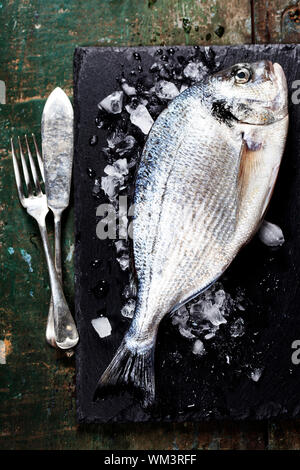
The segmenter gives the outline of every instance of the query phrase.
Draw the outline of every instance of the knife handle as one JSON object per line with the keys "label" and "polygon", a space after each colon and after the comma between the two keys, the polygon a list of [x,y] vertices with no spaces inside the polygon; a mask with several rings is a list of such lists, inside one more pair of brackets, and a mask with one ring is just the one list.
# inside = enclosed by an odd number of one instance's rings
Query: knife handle
{"label": "knife handle", "polygon": [[49,272],[50,282],[52,294],[54,327],[55,337],[57,346],[62,349],[68,349],[74,347],[78,342],[79,338],[75,323],[71,314],[64,295],[58,275],[56,271],[52,257],[45,223],[39,223],[39,227],[42,239]]}

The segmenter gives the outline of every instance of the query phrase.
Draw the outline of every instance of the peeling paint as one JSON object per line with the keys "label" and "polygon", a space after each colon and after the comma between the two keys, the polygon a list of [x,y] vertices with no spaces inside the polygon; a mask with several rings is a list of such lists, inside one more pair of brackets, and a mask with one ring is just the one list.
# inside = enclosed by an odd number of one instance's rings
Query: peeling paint
{"label": "peeling paint", "polygon": [[21,255],[24,260],[28,265],[29,269],[29,272],[33,272],[33,269],[31,263],[31,255],[24,250],[25,249],[20,249],[20,251]]}
{"label": "peeling paint", "polygon": [[0,104],[6,104],[6,85],[4,81],[0,80]]}
{"label": "peeling paint", "polygon": [[8,338],[12,335],[11,334],[7,334],[5,338],[4,339],[5,348],[6,358],[12,351],[12,344],[10,339]]}
{"label": "peeling paint", "polygon": [[13,247],[9,247],[8,249],[8,253],[11,255],[14,254],[14,248]]}
{"label": "peeling paint", "polygon": [[6,363],[6,350],[5,341],[1,340],[0,341],[0,365],[5,365]]}
{"label": "peeling paint", "polygon": [[69,252],[66,258],[66,262],[71,262],[73,257],[74,252],[74,248],[75,248],[74,244],[71,244],[70,247]]}

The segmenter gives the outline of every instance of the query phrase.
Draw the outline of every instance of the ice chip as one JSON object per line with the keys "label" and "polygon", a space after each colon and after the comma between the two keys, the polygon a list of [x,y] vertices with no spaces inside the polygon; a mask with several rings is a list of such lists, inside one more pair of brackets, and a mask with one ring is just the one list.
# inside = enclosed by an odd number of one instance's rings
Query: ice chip
{"label": "ice chip", "polygon": [[101,187],[101,184],[98,178],[96,178],[94,182],[94,185],[92,191],[93,196],[97,196],[96,197],[99,195]]}
{"label": "ice chip", "polygon": [[223,315],[224,313],[217,303],[212,303],[211,301],[207,301],[202,303],[202,318],[207,320],[211,322],[212,325],[217,326],[227,322],[226,318]]}
{"label": "ice chip", "polygon": [[201,62],[197,61],[195,62],[191,62],[184,68],[183,73],[185,77],[190,79],[191,80],[196,82],[201,80],[204,76],[206,73],[206,68]]}
{"label": "ice chip", "polygon": [[91,323],[95,330],[98,334],[100,338],[104,338],[110,336],[112,330],[111,325],[107,317],[102,316],[92,320]]}
{"label": "ice chip", "polygon": [[123,254],[121,257],[117,258],[118,263],[119,261],[120,266],[123,271],[127,270],[129,267],[129,256],[126,252],[126,254]]}
{"label": "ice chip", "polygon": [[215,292],[215,302],[219,307],[223,307],[226,301],[226,294],[224,290],[223,289],[219,289],[219,290]]}
{"label": "ice chip", "polygon": [[124,78],[121,85],[122,89],[127,96],[135,96],[137,94],[136,89],[132,86],[131,86],[127,83],[125,79]]}
{"label": "ice chip", "polygon": [[123,91],[116,91],[104,98],[98,105],[99,109],[103,109],[109,113],[116,114],[121,113],[123,104],[123,98],[124,94]]}
{"label": "ice chip", "polygon": [[126,304],[125,304],[121,310],[122,317],[123,316],[127,318],[132,318],[134,314],[135,308],[136,303],[135,300],[131,299],[130,298]]}
{"label": "ice chip", "polygon": [[127,135],[124,139],[118,143],[116,150],[117,153],[121,156],[131,151],[134,147],[136,143],[136,139],[132,136],[131,135]]}
{"label": "ice chip", "polygon": [[124,288],[123,295],[125,299],[130,299],[128,298],[136,297],[137,293],[137,288],[135,280],[133,276],[134,275],[130,275],[130,280],[128,285]]}
{"label": "ice chip", "polygon": [[129,108],[131,107],[126,106],[126,109],[129,113],[131,122],[136,126],[146,135],[148,134],[154,122],[146,107],[144,105],[140,104],[135,109]]}
{"label": "ice chip", "polygon": [[109,176],[113,176],[121,180],[122,180],[124,175],[125,177],[128,173],[128,166],[126,158],[122,159],[120,159],[113,163],[113,165],[108,165],[104,168],[104,172]]}
{"label": "ice chip", "polygon": [[102,177],[101,180],[101,188],[104,192],[109,198],[111,200],[115,199],[115,198],[117,195],[117,184],[115,178],[112,176],[108,176],[106,177]]}
{"label": "ice chip", "polygon": [[260,228],[258,235],[262,243],[268,246],[273,247],[282,246],[285,241],[283,233],[280,227],[274,224],[264,220]]}
{"label": "ice chip", "polygon": [[125,240],[119,240],[115,242],[115,245],[117,253],[118,254],[125,251],[126,252],[128,248],[127,247]]}
{"label": "ice chip", "polygon": [[261,377],[263,370],[264,369],[262,369],[257,368],[253,370],[250,375],[251,379],[255,382],[258,382]]}
{"label": "ice chip", "polygon": [[238,318],[231,326],[230,328],[231,336],[234,337],[239,337],[243,335],[244,333],[244,321],[242,318]]}
{"label": "ice chip", "polygon": [[101,178],[101,188],[109,198],[111,201],[115,200],[119,189],[123,186],[125,181],[125,177],[128,173],[128,165],[126,159],[119,159],[111,165],[108,165],[103,169],[107,176]]}
{"label": "ice chip", "polygon": [[157,82],[155,86],[155,90],[156,94],[159,98],[167,100],[171,100],[176,97],[179,93],[179,91],[175,84],[171,82],[165,80],[161,80]]}
{"label": "ice chip", "polygon": [[118,144],[125,138],[125,134],[121,131],[118,129],[116,130],[114,130],[107,138],[107,143],[109,148],[111,149],[115,149]]}
{"label": "ice chip", "polygon": [[205,354],[205,350],[203,342],[201,340],[197,339],[194,343],[193,348],[192,350],[193,354],[201,356]]}
{"label": "ice chip", "polygon": [[127,175],[128,173],[128,168],[127,159],[125,158],[123,159],[118,159],[113,165],[116,170],[119,176],[120,175]]}
{"label": "ice chip", "polygon": [[208,340],[209,339],[213,338],[215,336],[216,332],[218,329],[218,327],[215,327],[211,328],[210,332],[205,335],[204,338]]}
{"label": "ice chip", "polygon": [[119,214],[119,237],[122,239],[127,239],[128,233],[128,219],[126,214],[123,214],[121,217]]}
{"label": "ice chip", "polygon": [[186,338],[191,339],[195,338],[195,336],[190,330],[185,328],[181,326],[179,326],[179,331],[183,337],[184,336]]}
{"label": "ice chip", "polygon": [[178,325],[184,327],[186,326],[187,321],[189,317],[189,314],[184,305],[183,307],[182,307],[176,311],[172,317],[172,324],[174,325]]}

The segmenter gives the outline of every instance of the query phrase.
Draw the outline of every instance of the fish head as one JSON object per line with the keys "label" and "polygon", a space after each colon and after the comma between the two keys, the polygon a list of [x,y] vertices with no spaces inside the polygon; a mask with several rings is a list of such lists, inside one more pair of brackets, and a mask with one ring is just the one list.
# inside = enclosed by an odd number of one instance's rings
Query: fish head
{"label": "fish head", "polygon": [[257,125],[270,124],[283,118],[288,114],[287,93],[287,85],[285,75],[281,66],[277,63],[273,63],[267,60],[263,60],[253,63],[239,63],[232,66],[211,76],[208,80],[209,95],[212,101],[212,112],[225,121],[228,120]]}

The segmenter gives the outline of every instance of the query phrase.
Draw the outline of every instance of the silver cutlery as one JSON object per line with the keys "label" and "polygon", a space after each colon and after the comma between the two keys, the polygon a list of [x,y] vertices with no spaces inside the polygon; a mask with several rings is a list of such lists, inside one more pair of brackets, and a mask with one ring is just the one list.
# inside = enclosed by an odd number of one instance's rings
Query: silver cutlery
{"label": "silver cutlery", "polygon": [[[35,162],[29,146],[27,136],[25,136],[25,141],[31,173],[30,175],[21,143],[20,138],[18,138],[19,152],[22,168],[22,174],[20,171],[17,157],[12,138],[11,141],[11,146],[14,171],[18,194],[20,202],[30,215],[37,221],[41,235],[49,272],[50,282],[53,301],[53,310],[55,337],[57,346],[63,349],[68,349],[74,347],[78,341],[78,335],[74,321],[64,296],[60,281],[53,262],[45,221],[47,214],[49,210],[46,196],[43,192],[40,183]],[[41,158],[38,151],[37,158],[41,174],[43,174],[43,166]],[[36,150],[37,147],[34,135],[32,135]]]}
{"label": "silver cutlery", "polygon": [[[63,211],[69,206],[69,200],[72,172],[73,154],[73,125],[74,118],[73,109],[69,99],[61,88],[56,88],[48,98],[43,111],[42,120],[42,150],[45,178],[45,188],[47,197],[48,205],[54,216],[55,234],[55,265],[58,276],[62,283],[61,244],[61,219]],[[51,298],[46,331],[46,338],[49,344],[56,347],[56,335],[54,318],[53,313],[53,303]]]}

